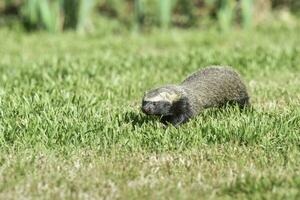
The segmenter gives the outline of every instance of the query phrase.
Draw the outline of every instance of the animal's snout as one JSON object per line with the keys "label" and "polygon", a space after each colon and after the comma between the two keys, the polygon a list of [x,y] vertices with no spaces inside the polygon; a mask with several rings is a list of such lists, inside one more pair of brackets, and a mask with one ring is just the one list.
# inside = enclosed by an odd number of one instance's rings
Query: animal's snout
{"label": "animal's snout", "polygon": [[146,106],[142,106],[142,108],[141,108],[144,113],[149,113],[151,111],[150,107],[145,105]]}
{"label": "animal's snout", "polygon": [[145,113],[149,112],[149,109],[142,107],[142,111]]}
{"label": "animal's snout", "polygon": [[142,111],[146,114],[151,114],[153,110],[152,105],[146,102],[143,102],[142,107],[141,106]]}

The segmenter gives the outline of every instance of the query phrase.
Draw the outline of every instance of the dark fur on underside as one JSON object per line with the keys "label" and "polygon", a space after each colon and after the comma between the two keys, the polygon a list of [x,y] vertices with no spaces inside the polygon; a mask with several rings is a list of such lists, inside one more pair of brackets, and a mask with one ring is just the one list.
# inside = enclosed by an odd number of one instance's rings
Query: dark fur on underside
{"label": "dark fur on underside", "polygon": [[[210,66],[194,73],[188,77],[179,85],[174,85],[164,86],[147,92],[144,96],[142,104],[142,109],[145,114],[161,116],[161,121],[165,124],[171,123],[172,125],[177,126],[188,121],[188,120],[197,115],[204,109],[212,107],[218,107],[230,104],[236,104],[243,108],[249,104],[249,98],[246,87],[239,75],[239,74],[232,69],[228,67],[214,66]],[[166,96],[164,100],[155,102],[150,100],[162,94],[165,94],[162,96]]]}

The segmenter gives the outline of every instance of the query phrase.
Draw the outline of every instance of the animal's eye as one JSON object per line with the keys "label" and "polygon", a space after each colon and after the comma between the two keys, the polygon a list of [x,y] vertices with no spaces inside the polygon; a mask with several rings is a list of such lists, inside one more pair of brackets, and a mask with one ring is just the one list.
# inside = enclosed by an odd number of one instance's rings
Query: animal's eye
{"label": "animal's eye", "polygon": [[157,102],[155,102],[151,103],[155,106],[157,105]]}

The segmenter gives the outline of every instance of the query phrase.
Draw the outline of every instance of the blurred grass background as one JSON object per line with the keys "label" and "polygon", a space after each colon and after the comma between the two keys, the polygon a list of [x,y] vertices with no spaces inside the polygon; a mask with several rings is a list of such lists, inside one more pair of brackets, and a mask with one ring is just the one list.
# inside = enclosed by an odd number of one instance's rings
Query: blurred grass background
{"label": "blurred grass background", "polygon": [[[0,199],[198,199],[300,199],[300,78],[300,39],[299,0],[102,0],[0,0],[0,82]],[[179,129],[172,128],[162,129],[157,119],[144,116],[140,111],[140,101],[144,91],[169,83],[179,83],[189,74],[203,67],[216,64],[232,66],[241,73],[249,90],[254,110],[241,112],[235,108],[217,111],[207,110]]]}
{"label": "blurred grass background", "polygon": [[[154,28],[159,28],[166,29],[171,27],[184,28],[191,28],[195,27],[206,28],[212,26],[216,26],[223,31],[227,31],[234,27],[246,29],[249,29],[267,19],[270,19],[271,13],[275,13],[279,10],[283,10],[292,15],[299,15],[300,5],[300,0],[192,0],[188,1],[184,0],[0,0],[0,26],[18,27],[30,31],[43,29],[50,32],[59,32],[71,29],[81,32],[92,31],[97,25],[97,29],[106,29],[106,24],[100,23],[98,19],[112,20],[120,25],[126,30],[134,30],[145,31]],[[284,19],[291,18],[284,13]]]}

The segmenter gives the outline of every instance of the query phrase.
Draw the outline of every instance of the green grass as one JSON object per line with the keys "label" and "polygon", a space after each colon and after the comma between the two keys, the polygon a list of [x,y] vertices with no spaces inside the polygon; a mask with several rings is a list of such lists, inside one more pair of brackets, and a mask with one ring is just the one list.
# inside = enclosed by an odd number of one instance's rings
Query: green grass
{"label": "green grass", "polygon": [[[211,31],[200,32],[196,30],[187,31],[155,32],[143,36],[130,34],[114,35],[95,34],[88,36],[80,36],[70,33],[55,36],[42,33],[26,34],[17,34],[4,29],[0,29],[0,125],[0,199],[18,199],[22,198],[45,199],[143,199],[232,199],[300,199],[300,51],[299,26],[292,29],[274,27],[261,29],[251,32],[234,32],[226,35]],[[197,118],[177,129],[170,127],[166,129],[162,128],[157,119],[144,116],[139,109],[141,98],[145,90],[168,83],[178,83],[195,70],[213,64],[231,65],[243,75],[250,93],[253,110],[241,111],[234,108],[219,111],[207,110]]]}

